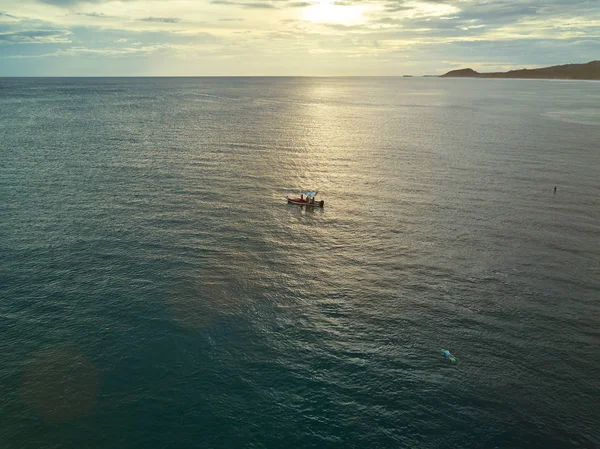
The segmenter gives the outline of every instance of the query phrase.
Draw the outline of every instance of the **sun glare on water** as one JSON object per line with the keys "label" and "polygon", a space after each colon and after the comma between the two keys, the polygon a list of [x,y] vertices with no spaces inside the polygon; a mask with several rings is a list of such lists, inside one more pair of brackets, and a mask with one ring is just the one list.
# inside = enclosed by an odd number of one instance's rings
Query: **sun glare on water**
{"label": "sun glare on water", "polygon": [[325,23],[330,23],[346,25],[351,25],[360,23],[364,21],[363,15],[364,9],[362,6],[356,5],[336,5],[334,0],[322,0],[308,7],[304,11],[304,19],[314,22]]}

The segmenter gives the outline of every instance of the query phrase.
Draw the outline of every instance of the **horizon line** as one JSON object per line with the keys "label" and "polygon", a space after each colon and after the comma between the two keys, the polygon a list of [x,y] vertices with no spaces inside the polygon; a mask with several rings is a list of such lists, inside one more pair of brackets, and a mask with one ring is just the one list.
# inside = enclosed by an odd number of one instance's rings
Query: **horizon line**
{"label": "horizon line", "polygon": [[236,78],[325,78],[389,78],[432,77],[441,77],[441,75],[430,75],[425,75],[0,75],[0,78],[221,78],[225,77]]}

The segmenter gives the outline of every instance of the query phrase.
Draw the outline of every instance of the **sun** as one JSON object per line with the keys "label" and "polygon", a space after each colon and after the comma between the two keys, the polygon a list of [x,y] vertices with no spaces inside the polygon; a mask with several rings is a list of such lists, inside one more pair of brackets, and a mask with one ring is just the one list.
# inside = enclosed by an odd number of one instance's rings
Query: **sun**
{"label": "sun", "polygon": [[348,25],[352,25],[360,23],[364,21],[363,15],[364,9],[362,6],[356,5],[339,5],[333,0],[320,0],[319,2],[307,7],[304,11],[304,19],[314,22],[339,24]]}

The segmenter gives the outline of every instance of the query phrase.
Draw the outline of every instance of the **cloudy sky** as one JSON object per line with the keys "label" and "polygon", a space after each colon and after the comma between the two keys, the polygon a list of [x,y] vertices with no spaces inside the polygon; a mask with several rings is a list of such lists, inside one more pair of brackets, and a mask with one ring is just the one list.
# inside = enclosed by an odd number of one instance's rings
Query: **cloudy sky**
{"label": "cloudy sky", "polygon": [[404,75],[439,74],[451,69],[466,66],[482,71],[543,66],[600,59],[600,0],[0,0],[0,76],[129,75]]}

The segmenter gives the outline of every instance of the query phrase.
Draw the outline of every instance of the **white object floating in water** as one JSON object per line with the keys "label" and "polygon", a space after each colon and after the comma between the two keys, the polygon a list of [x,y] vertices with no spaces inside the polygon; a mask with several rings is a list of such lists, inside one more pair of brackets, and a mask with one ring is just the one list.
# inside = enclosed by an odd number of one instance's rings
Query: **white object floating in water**
{"label": "white object floating in water", "polygon": [[456,358],[451,354],[449,350],[442,348],[441,350],[442,354],[452,362],[456,362]]}

